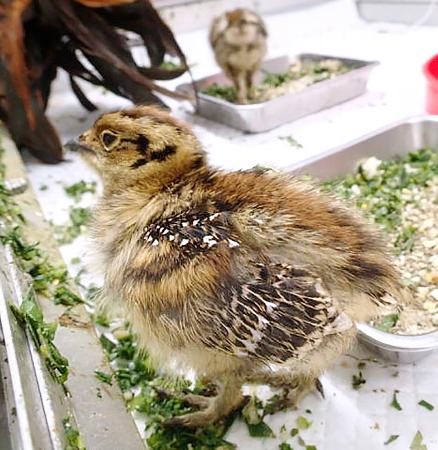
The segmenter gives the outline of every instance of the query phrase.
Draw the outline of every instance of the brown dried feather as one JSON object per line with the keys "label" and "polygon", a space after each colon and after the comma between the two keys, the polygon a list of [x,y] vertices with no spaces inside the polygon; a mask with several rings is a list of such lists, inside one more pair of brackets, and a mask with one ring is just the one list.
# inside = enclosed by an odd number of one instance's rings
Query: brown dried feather
{"label": "brown dried feather", "polygon": [[27,80],[28,69],[26,65],[24,54],[24,35],[22,23],[22,17],[32,0],[6,0],[0,3],[0,34],[1,50],[0,57],[4,66],[11,75],[12,83],[23,103],[24,108],[28,123],[32,129],[35,127],[36,121],[31,106],[31,95]]}

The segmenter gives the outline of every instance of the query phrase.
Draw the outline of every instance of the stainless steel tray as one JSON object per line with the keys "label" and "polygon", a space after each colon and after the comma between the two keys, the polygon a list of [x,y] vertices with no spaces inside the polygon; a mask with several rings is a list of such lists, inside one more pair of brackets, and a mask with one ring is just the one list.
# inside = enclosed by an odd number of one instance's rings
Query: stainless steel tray
{"label": "stainless steel tray", "polygon": [[356,0],[356,6],[359,14],[364,20],[370,21],[401,23],[409,25],[414,25],[420,23],[423,25],[438,25],[438,8],[436,4],[433,6],[431,1],[421,0]]}
{"label": "stainless steel tray", "polygon": [[[329,58],[339,59],[352,70],[335,78],[317,83],[306,88],[299,92],[284,95],[262,103],[243,105],[238,105],[199,92],[199,99],[197,107],[197,113],[204,117],[247,132],[254,133],[263,132],[305,116],[346,101],[365,93],[370,71],[379,63],[375,62],[341,58],[316,54],[300,54],[295,57],[284,56],[265,61],[255,79],[255,83],[260,82],[263,77],[263,72],[279,73],[285,71],[293,62],[306,60],[317,61]],[[223,85],[230,85],[230,82],[222,72],[196,81],[195,84],[198,90],[215,83]],[[193,94],[193,86],[187,83],[177,86],[178,91]]]}
{"label": "stainless steel tray", "polygon": [[[380,159],[389,159],[407,154],[412,151],[427,147],[438,149],[438,116],[424,116],[401,121],[358,139],[344,146],[330,150],[320,155],[303,161],[288,167],[291,172],[302,175],[307,174],[322,179],[328,179],[346,174],[356,169],[359,161],[374,156]],[[357,325],[361,341],[387,359],[396,362],[406,363],[415,361],[433,352],[438,350],[438,331],[416,336],[407,336],[395,335],[380,331],[367,324],[361,323]]]}

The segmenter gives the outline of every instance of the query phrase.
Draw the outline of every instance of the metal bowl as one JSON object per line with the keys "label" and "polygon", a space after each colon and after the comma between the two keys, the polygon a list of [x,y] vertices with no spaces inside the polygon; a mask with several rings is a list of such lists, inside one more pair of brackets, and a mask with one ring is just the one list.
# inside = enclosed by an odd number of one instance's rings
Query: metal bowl
{"label": "metal bowl", "polygon": [[414,362],[438,350],[438,330],[429,333],[418,335],[397,335],[382,331],[375,328],[368,324],[362,323],[357,323],[358,334],[358,338],[368,347],[389,361],[400,363],[409,363]]}

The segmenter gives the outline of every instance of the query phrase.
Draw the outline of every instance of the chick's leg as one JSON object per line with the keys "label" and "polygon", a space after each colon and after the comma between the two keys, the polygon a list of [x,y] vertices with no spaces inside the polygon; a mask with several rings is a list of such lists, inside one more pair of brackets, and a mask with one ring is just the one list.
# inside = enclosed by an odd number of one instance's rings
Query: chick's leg
{"label": "chick's leg", "polygon": [[253,72],[251,71],[247,71],[245,76],[246,80],[247,93],[248,99],[251,99],[253,96]]}
{"label": "chick's leg", "polygon": [[247,86],[246,73],[243,71],[238,71],[235,75],[235,82],[237,93],[237,97],[238,103],[243,104],[247,103],[248,93]]}
{"label": "chick's leg", "polygon": [[185,396],[184,400],[189,404],[203,408],[202,410],[180,416],[174,417],[166,421],[166,425],[193,428],[204,426],[213,423],[226,416],[239,407],[242,403],[244,399],[243,395],[241,391],[242,381],[237,379],[230,379],[218,384],[218,391],[216,396],[212,397],[207,397],[191,395]]}

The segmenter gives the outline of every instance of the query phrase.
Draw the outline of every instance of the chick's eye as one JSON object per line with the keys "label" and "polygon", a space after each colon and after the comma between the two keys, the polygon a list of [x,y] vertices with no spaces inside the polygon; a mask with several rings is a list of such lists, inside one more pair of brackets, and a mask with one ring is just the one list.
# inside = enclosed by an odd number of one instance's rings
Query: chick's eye
{"label": "chick's eye", "polygon": [[106,149],[110,148],[112,144],[114,144],[117,139],[117,136],[111,132],[106,131],[102,133],[101,138],[103,144]]}

